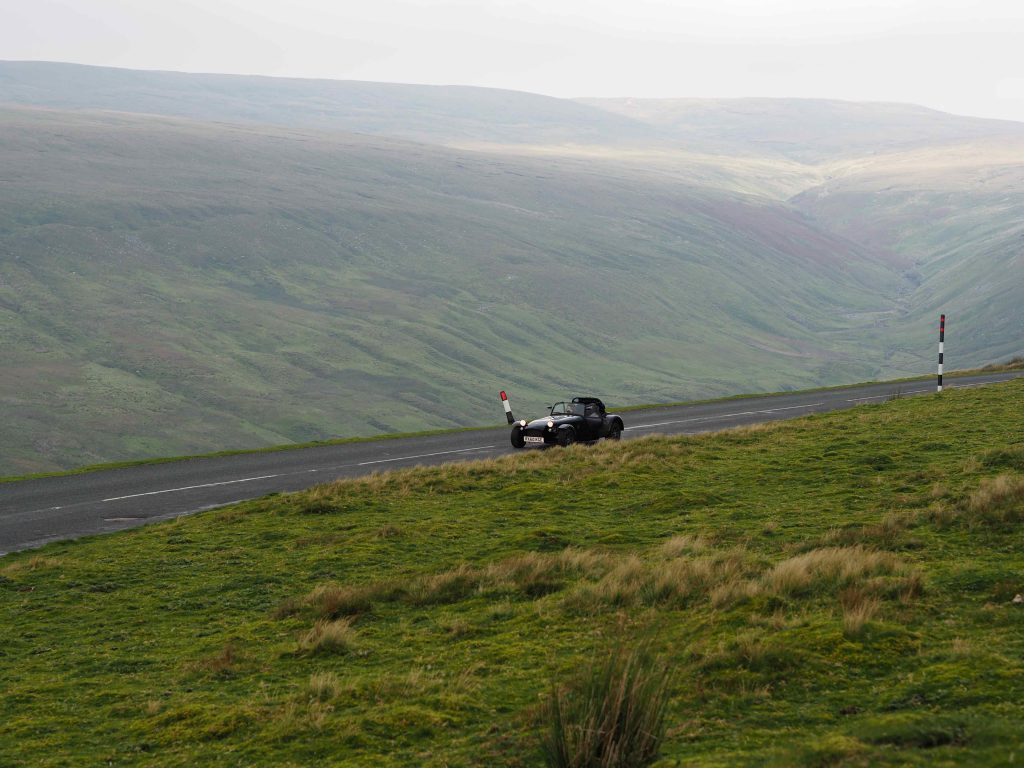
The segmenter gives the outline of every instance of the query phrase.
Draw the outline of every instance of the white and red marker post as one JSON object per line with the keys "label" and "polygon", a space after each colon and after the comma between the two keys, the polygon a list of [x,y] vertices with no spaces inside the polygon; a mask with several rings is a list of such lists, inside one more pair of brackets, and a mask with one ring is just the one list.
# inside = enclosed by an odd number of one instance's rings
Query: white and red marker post
{"label": "white and red marker post", "polygon": [[511,406],[507,395],[505,391],[501,391],[500,395],[506,415],[508,423],[510,425],[514,422],[514,418],[512,414]]}
{"label": "white and red marker post", "polygon": [[939,353],[937,379],[937,392],[941,393],[943,388],[942,382],[943,378],[944,346],[945,314],[940,314],[939,339]]}

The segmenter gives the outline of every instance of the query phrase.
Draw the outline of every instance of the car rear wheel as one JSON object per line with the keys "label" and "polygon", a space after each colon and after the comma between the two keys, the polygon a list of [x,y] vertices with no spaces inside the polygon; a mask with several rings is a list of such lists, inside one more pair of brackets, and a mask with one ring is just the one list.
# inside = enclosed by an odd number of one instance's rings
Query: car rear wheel
{"label": "car rear wheel", "polygon": [[568,447],[576,442],[576,436],[575,431],[571,428],[566,428],[559,431],[558,442],[563,447]]}

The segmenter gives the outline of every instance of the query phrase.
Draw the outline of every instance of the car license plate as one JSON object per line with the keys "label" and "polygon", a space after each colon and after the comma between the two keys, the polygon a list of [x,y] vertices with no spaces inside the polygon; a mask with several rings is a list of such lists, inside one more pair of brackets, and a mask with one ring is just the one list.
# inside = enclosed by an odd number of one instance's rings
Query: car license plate
{"label": "car license plate", "polygon": [[544,438],[540,436],[525,436],[523,440],[527,443],[536,444],[543,444]]}

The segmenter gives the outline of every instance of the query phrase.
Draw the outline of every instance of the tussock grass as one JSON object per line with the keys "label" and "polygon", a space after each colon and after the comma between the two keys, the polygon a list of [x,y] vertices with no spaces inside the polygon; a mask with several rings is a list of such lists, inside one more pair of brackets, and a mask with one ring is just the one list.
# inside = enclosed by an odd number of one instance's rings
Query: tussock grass
{"label": "tussock grass", "polygon": [[880,600],[860,587],[849,587],[841,592],[839,597],[842,610],[843,631],[847,638],[851,638],[860,636],[868,622],[875,617],[881,605]]}
{"label": "tussock grass", "polygon": [[987,524],[1004,525],[1021,522],[1024,518],[1024,475],[1003,474],[996,477],[982,479],[979,488],[970,495],[967,505],[968,522],[972,524]]}
{"label": "tussock grass", "polygon": [[662,555],[668,558],[677,558],[687,554],[698,554],[708,549],[710,545],[707,539],[700,535],[685,534],[674,536],[665,541],[661,548]]}
{"label": "tussock grass", "polygon": [[664,734],[671,676],[666,674],[662,663],[644,645],[631,649],[618,645],[587,671],[582,679],[567,688],[553,690],[543,714],[546,726],[540,745],[546,764],[551,768],[642,768],[653,763],[657,757]]}
{"label": "tussock grass", "polygon": [[217,653],[200,660],[191,666],[195,670],[209,673],[215,676],[226,676],[231,674],[239,660],[239,652],[234,642],[227,642]]}
{"label": "tussock grass", "polygon": [[319,615],[330,618],[337,618],[343,616],[354,616],[369,612],[372,607],[372,601],[380,597],[380,589],[372,587],[344,586],[332,583],[318,585],[302,599],[305,605],[313,608]]}
{"label": "tussock grass", "polygon": [[570,547],[558,553],[528,552],[512,556],[491,564],[475,567],[464,563],[446,571],[418,576],[402,581],[391,580],[364,585],[346,586],[331,582],[318,585],[299,600],[289,598],[282,602],[275,613],[278,618],[293,615],[306,606],[322,617],[356,616],[371,611],[374,602],[403,602],[418,606],[441,605],[455,603],[477,594],[515,594],[535,598],[563,589],[570,578],[597,579],[616,566],[617,558],[607,553]]}
{"label": "tussock grass", "polygon": [[[798,665],[802,657],[801,651],[759,630],[745,629],[727,639],[719,641],[717,647],[700,655],[699,668],[706,671],[729,671],[742,670],[775,674],[782,673]],[[741,678],[727,678],[722,681],[725,685],[750,684]]]}
{"label": "tussock grass", "polygon": [[347,654],[354,649],[357,631],[353,628],[351,618],[332,620],[320,620],[309,630],[301,635],[298,642],[298,651],[303,654]]}
{"label": "tussock grass", "polygon": [[20,573],[43,570],[57,567],[61,565],[61,560],[41,555],[33,555],[26,559],[7,564],[0,570],[0,574],[7,576],[14,576]]}
{"label": "tussock grass", "polygon": [[390,539],[399,537],[403,534],[401,528],[392,524],[386,524],[377,530],[377,536],[382,539]]}
{"label": "tussock grass", "polygon": [[888,552],[871,550],[858,545],[851,547],[828,547],[801,554],[778,563],[766,573],[762,581],[764,589],[770,593],[784,596],[808,593],[822,587],[841,587],[869,575],[882,574],[904,574],[909,568],[896,556]]}
{"label": "tussock grass", "polygon": [[[568,611],[583,614],[594,614],[605,610],[638,605],[657,605],[681,609],[697,600],[711,597],[713,603],[720,607],[740,601],[754,594],[745,577],[750,569],[745,551],[738,547],[727,551],[709,552],[705,540],[671,539],[660,547],[653,557],[643,558],[633,555],[620,559],[615,567],[594,584],[583,584],[565,598],[564,604]],[[707,553],[696,557],[685,557],[682,553],[695,550]]]}
{"label": "tussock grass", "polygon": [[337,698],[341,690],[341,684],[336,674],[328,671],[314,672],[310,677],[308,687],[309,699],[324,702]]}

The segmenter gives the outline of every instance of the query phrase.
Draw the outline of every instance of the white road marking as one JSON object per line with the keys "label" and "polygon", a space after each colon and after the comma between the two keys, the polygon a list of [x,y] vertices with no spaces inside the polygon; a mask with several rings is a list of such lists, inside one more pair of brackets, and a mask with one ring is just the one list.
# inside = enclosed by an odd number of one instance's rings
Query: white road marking
{"label": "white road marking", "polygon": [[[895,391],[885,395],[848,399],[847,402],[860,402],[869,400],[890,398],[897,395],[907,395],[923,393],[931,393],[936,391],[934,387],[923,389],[911,390],[899,392]],[[951,389],[958,388],[966,388],[984,386],[994,383],[1000,382],[981,382],[970,384],[950,384],[945,387]]]}
{"label": "white road marking", "polygon": [[365,462],[353,466],[365,466],[383,463],[395,462],[435,456],[460,453],[490,449],[496,447],[492,445],[469,448],[416,455],[392,458]]}
{"label": "white road marking", "polygon": [[733,417],[760,414],[766,414],[797,409],[809,408],[824,405],[824,402],[818,402],[809,404],[776,408],[772,409],[758,410],[732,413],[678,420],[626,427],[625,430],[646,429],[661,426],[691,422],[708,421]]}
{"label": "white road marking", "polygon": [[189,490],[233,484],[273,478],[281,476],[279,473],[270,475],[246,478],[184,487],[147,492],[103,499],[103,503],[128,499]]}
{"label": "white road marking", "polygon": [[[323,471],[320,469],[312,469],[289,473],[282,473],[218,482],[147,492],[103,499],[103,503],[162,494],[255,481],[297,474],[313,473]],[[339,469],[356,466],[366,466],[376,464],[403,461],[442,455],[484,450],[496,447],[492,445],[464,449],[392,458],[339,466],[330,469]]]}
{"label": "white road marking", "polygon": [[877,394],[870,397],[854,397],[847,399],[847,402],[862,402],[865,400],[883,400],[889,397],[897,397],[906,394],[920,394],[923,392],[933,392],[933,389],[909,389],[904,392],[893,391],[888,394]]}

